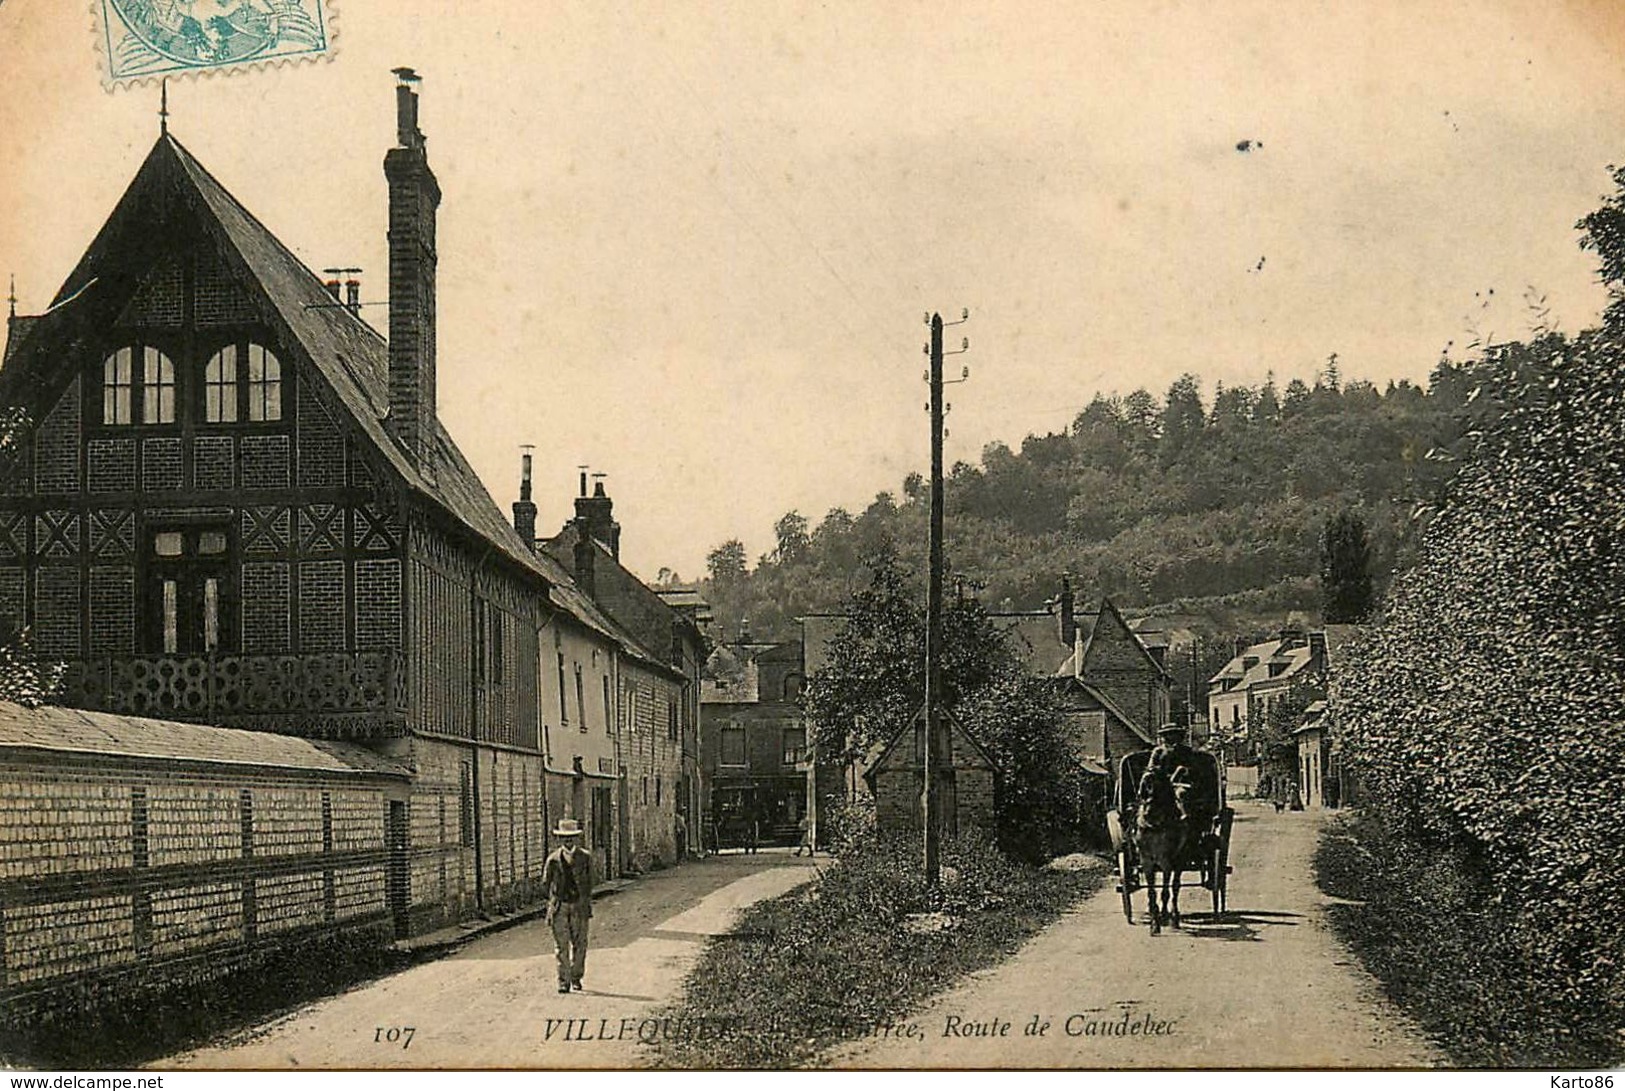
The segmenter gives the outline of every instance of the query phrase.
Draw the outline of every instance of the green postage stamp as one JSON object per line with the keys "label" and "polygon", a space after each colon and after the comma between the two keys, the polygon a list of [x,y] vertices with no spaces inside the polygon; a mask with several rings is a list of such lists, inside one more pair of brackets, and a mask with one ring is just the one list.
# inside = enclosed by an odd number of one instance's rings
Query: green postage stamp
{"label": "green postage stamp", "polygon": [[194,71],[230,68],[267,61],[318,57],[328,53],[333,40],[325,0],[96,0],[108,82],[116,83]]}

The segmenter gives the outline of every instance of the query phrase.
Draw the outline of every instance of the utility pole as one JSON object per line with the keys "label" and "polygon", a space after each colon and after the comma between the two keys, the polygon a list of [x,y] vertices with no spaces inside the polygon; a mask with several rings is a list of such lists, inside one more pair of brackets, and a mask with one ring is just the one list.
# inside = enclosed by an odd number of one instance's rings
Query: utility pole
{"label": "utility pole", "polygon": [[[942,701],[940,671],[942,646],[944,498],[943,446],[945,414],[943,364],[944,356],[968,351],[968,339],[963,340],[961,350],[944,354],[942,337],[944,326],[961,324],[969,319],[965,309],[959,322],[945,324],[939,314],[927,316],[932,336],[927,348],[930,364],[926,378],[930,386],[931,468],[926,644],[926,690],[924,708],[924,734],[922,812],[924,828],[924,867],[927,889],[936,890],[940,880],[941,797],[937,789],[938,765],[950,749],[950,740],[942,728]],[[966,367],[957,383],[969,377]]]}

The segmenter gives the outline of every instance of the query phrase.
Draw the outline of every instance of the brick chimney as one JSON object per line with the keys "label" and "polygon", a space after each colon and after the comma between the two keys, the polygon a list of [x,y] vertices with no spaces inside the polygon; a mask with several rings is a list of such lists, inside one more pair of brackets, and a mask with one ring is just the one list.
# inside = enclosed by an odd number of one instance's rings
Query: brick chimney
{"label": "brick chimney", "polygon": [[519,498],[512,506],[514,528],[526,545],[534,551],[536,546],[536,536],[535,531],[537,512],[537,507],[532,501],[532,454],[528,448],[522,453],[522,471]]}
{"label": "brick chimney", "polygon": [[580,532],[580,527],[574,545],[573,553],[575,581],[580,589],[590,598],[595,598],[595,555],[596,551],[593,540],[589,535]]}
{"label": "brick chimney", "polygon": [[1058,602],[1059,616],[1059,640],[1064,645],[1070,647],[1074,644],[1077,629],[1075,615],[1075,597],[1068,578],[1063,576]]}
{"label": "brick chimney", "polygon": [[594,482],[592,495],[588,497],[586,489],[586,475],[582,474],[581,494],[575,501],[576,522],[588,535],[602,543],[618,561],[620,525],[612,517],[613,502],[606,494],[602,480]]}
{"label": "brick chimney", "polygon": [[418,128],[418,97],[414,87],[420,78],[408,67],[396,69],[397,145],[386,153],[384,164],[389,193],[389,318],[388,341],[389,385],[388,430],[419,466],[424,465],[434,437],[436,406],[436,213],[442,194],[427,161],[425,137]]}

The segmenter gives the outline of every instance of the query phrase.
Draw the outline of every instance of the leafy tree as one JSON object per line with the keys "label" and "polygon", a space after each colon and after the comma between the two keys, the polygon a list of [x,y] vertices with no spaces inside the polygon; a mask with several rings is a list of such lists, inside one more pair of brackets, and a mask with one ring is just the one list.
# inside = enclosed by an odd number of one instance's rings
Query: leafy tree
{"label": "leafy tree", "polygon": [[1170,387],[1162,413],[1161,452],[1164,465],[1171,463],[1199,441],[1204,428],[1206,417],[1196,377],[1188,373],[1180,376]]}
{"label": "leafy tree", "polygon": [[[1419,563],[1394,581],[1382,619],[1348,650],[1334,678],[1332,706],[1345,753],[1401,859],[1447,860],[1478,917],[1475,948],[1496,974],[1530,982],[1538,997],[1526,1011],[1488,1013],[1482,1062],[1511,1067],[1619,1063],[1625,1012],[1625,907],[1625,844],[1619,819],[1625,785],[1625,554],[1618,529],[1625,525],[1625,414],[1617,380],[1625,361],[1625,332],[1613,325],[1571,340],[1556,336],[1495,348],[1470,368],[1479,422],[1447,495],[1423,530]],[[1432,916],[1448,920],[1454,914],[1434,898]]]}
{"label": "leafy tree", "polygon": [[775,524],[775,533],[777,541],[774,558],[781,564],[793,564],[804,555],[810,542],[808,520],[797,511],[792,510],[780,518]]}
{"label": "leafy tree", "polygon": [[13,702],[28,707],[49,704],[60,692],[66,665],[41,658],[33,649],[29,631],[24,628],[14,631],[0,643],[0,700]]}
{"label": "leafy tree", "polygon": [[1323,617],[1328,624],[1358,623],[1369,619],[1373,606],[1370,547],[1364,521],[1356,514],[1345,509],[1326,521],[1320,540],[1320,571],[1323,600]]}
{"label": "leafy tree", "polygon": [[[42,659],[35,653],[28,629],[21,625],[22,618],[0,616],[0,699],[31,707],[50,702],[60,690],[66,665]],[[4,482],[16,480],[26,455],[31,423],[29,415],[19,407],[0,407],[0,490]]]}
{"label": "leafy tree", "polygon": [[[1068,839],[1081,839],[1082,775],[1071,758],[1047,681],[1030,677],[1004,635],[975,598],[950,597],[943,607],[942,701],[990,751],[1000,771],[999,816],[1000,841],[1009,852],[1030,859],[1043,858]],[[886,550],[864,560],[872,576],[845,604],[846,626],[829,648],[827,665],[810,677],[803,701],[815,729],[820,754],[850,763],[863,760],[913,722],[923,709],[925,690],[923,597],[894,551]]]}
{"label": "leafy tree", "polygon": [[742,542],[737,539],[730,539],[708,553],[707,564],[711,579],[715,585],[726,587],[743,581],[747,572],[747,555]]}
{"label": "leafy tree", "polygon": [[1604,199],[1602,206],[1581,218],[1575,226],[1581,233],[1580,248],[1596,253],[1599,262],[1598,271],[1600,281],[1608,288],[1610,301],[1603,316],[1608,325],[1616,325],[1625,322],[1625,167],[1610,167],[1616,190]]}

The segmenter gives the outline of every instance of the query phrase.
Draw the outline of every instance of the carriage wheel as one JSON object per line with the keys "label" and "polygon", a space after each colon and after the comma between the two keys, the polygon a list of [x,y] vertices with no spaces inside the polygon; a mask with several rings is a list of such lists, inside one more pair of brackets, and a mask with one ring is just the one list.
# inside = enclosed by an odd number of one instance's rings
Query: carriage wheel
{"label": "carriage wheel", "polygon": [[1132,890],[1128,861],[1128,855],[1126,850],[1120,850],[1117,855],[1119,882],[1123,912],[1128,923],[1133,925]]}

